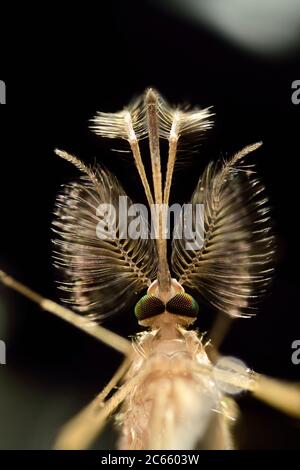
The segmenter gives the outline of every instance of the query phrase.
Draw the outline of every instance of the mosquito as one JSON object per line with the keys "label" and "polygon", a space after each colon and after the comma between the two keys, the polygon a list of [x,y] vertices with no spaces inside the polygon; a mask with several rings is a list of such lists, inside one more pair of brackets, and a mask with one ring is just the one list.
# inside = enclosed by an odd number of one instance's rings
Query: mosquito
{"label": "mosquito", "polygon": [[[105,388],[60,430],[55,445],[55,449],[85,449],[91,447],[110,417],[114,415],[119,430],[118,449],[231,449],[235,447],[232,436],[235,392],[244,391],[291,416],[300,418],[300,392],[297,386],[250,371],[241,361],[220,356],[218,347],[226,333],[224,318],[232,319],[254,315],[256,302],[262,298],[272,279],[274,259],[274,240],[265,189],[252,166],[245,163],[246,157],[260,147],[261,142],[247,146],[227,160],[209,164],[201,176],[191,199],[191,205],[204,204],[204,234],[201,248],[193,250],[185,249],[186,238],[173,236],[171,257],[168,254],[164,206],[168,206],[174,170],[180,158],[179,148],[184,138],[200,138],[212,125],[212,110],[170,106],[154,89],[148,89],[141,97],[118,113],[97,113],[91,128],[100,136],[127,140],[149,205],[159,207],[154,214],[157,236],[143,239],[125,239],[120,237],[101,239],[96,236],[96,226],[101,218],[97,210],[100,204],[107,203],[118,206],[119,197],[126,194],[116,177],[101,166],[90,167],[66,151],[56,150],[57,155],[73,164],[81,173],[80,179],[64,186],[57,198],[54,222],[54,262],[62,274],[61,285],[66,301],[73,306],[73,310],[45,298],[3,272],[0,277],[3,283],[34,301],[43,309],[54,314],[123,354],[124,360]],[[110,315],[129,309],[137,293],[143,294],[134,309],[137,320],[146,330],[130,341],[101,326],[101,321]],[[220,318],[211,334],[212,341],[208,341],[192,327],[200,311],[196,297],[219,311]],[[148,139],[152,173],[152,184],[148,179],[140,149],[140,141]],[[162,171],[160,149],[162,140],[168,141],[167,170]],[[175,222],[174,233],[180,229],[181,218]],[[120,220],[117,215],[116,225],[118,234]]]}

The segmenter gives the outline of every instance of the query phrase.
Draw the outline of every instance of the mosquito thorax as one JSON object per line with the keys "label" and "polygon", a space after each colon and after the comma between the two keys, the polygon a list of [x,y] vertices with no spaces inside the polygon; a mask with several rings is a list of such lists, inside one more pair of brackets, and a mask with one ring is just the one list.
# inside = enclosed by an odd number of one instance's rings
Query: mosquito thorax
{"label": "mosquito thorax", "polygon": [[194,322],[197,317],[199,309],[197,302],[193,297],[185,292],[184,288],[180,285],[176,279],[172,278],[169,290],[164,292],[161,291],[157,280],[150,285],[147,292],[137,303],[135,307],[135,314],[140,325],[152,328],[160,328],[171,323],[186,326]]}

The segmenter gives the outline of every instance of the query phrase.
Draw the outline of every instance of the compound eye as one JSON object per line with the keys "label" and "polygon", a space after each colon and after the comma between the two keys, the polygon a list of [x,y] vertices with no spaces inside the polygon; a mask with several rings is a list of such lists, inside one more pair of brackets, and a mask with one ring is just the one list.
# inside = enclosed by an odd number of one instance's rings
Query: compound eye
{"label": "compound eye", "polygon": [[138,301],[135,307],[135,316],[136,316],[138,320],[143,320],[160,314],[164,313],[165,309],[165,306],[163,302],[158,298],[152,295],[145,295]]}
{"label": "compound eye", "polygon": [[167,312],[178,315],[182,316],[193,317],[197,317],[199,310],[198,304],[194,298],[190,295],[186,293],[179,293],[169,300],[166,306]]}

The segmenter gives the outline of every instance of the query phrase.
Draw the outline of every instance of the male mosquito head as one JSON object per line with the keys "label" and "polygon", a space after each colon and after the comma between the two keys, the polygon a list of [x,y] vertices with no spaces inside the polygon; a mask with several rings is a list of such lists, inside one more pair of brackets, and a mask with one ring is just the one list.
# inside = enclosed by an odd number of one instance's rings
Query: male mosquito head
{"label": "male mosquito head", "polygon": [[158,281],[154,281],[148,289],[147,294],[142,297],[137,303],[135,307],[135,315],[141,325],[155,328],[171,322],[177,323],[181,325],[188,325],[192,323],[196,320],[199,311],[199,307],[195,299],[184,291],[183,287],[172,277],[168,295],[162,295],[159,286]]}
{"label": "male mosquito head", "polygon": [[[56,235],[54,259],[63,276],[61,287],[66,296],[65,300],[81,313],[100,320],[115,313],[128,310],[138,294],[148,288],[147,295],[138,302],[135,312],[140,323],[154,327],[160,322],[192,323],[197,316],[198,308],[193,298],[185,293],[183,286],[198,295],[216,309],[233,316],[251,316],[256,301],[263,296],[272,278],[274,255],[274,245],[264,188],[251,165],[244,163],[245,157],[259,147],[260,143],[247,146],[227,160],[216,165],[208,164],[189,202],[193,209],[188,220],[179,217],[174,226],[170,264],[167,254],[167,212],[173,175],[178,158],[178,149],[185,136],[201,136],[212,126],[210,109],[189,109],[185,107],[171,106],[155,91],[150,89],[140,98],[117,113],[98,113],[93,122],[93,131],[104,137],[124,139],[128,141],[152,213],[151,229],[143,222],[145,237],[128,236],[132,225],[127,217],[124,225],[124,198],[128,207],[133,205],[115,176],[101,167],[91,168],[72,155],[59,151],[55,152],[83,172],[80,180],[66,185],[57,198],[53,228]],[[152,173],[152,182],[148,180],[139,146],[140,140],[148,138]],[[162,171],[160,156],[160,139],[168,140],[168,151],[166,171]],[[190,248],[191,230],[202,241],[194,248]],[[197,209],[198,205],[204,206],[204,211],[200,212],[200,230]],[[103,206],[115,209],[107,211]],[[108,236],[105,227],[110,227]]]}

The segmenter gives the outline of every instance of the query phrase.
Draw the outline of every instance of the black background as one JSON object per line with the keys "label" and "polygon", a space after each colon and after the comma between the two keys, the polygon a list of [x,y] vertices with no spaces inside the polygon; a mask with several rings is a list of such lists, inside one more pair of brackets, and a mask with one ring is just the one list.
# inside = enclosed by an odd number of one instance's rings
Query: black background
{"label": "black background", "polygon": [[[7,105],[0,107],[1,138],[0,143],[1,165],[0,188],[1,214],[1,267],[45,296],[59,300],[51,260],[50,225],[55,198],[60,185],[78,176],[76,170],[52,154],[55,147],[68,150],[88,162],[100,161],[117,174],[127,191],[136,201],[145,201],[131,160],[110,151],[117,143],[100,139],[89,131],[88,122],[97,110],[117,111],[148,86],[154,86],[171,102],[214,107],[216,126],[191,164],[177,173],[172,200],[182,202],[188,199],[202,170],[210,159],[229,154],[252,142],[261,140],[265,143],[253,158],[267,187],[273,211],[278,246],[276,278],[270,296],[261,304],[257,318],[236,322],[223,347],[224,352],[241,358],[254,370],[288,380],[300,380],[300,367],[291,363],[291,343],[300,337],[298,255],[299,238],[298,229],[299,159],[300,155],[299,123],[300,107],[291,103],[291,82],[300,78],[299,53],[289,57],[269,58],[248,53],[233,46],[209,31],[148,3],[114,2],[86,12],[75,6],[66,14],[49,7],[18,13],[4,40],[11,48],[4,47],[0,79],[7,83]],[[61,322],[14,293],[1,288],[0,338],[7,342],[7,365],[0,368],[0,448],[49,448],[59,427],[97,393],[109,378],[120,361],[118,354]],[[240,399],[242,418],[237,428],[237,440],[241,448],[293,448],[299,444],[299,424],[246,396]],[[106,326],[126,336],[140,330],[131,311],[107,321]],[[215,314],[203,305],[197,327],[204,331],[208,329]],[[115,436],[109,429],[98,442],[98,447],[112,446]]]}

